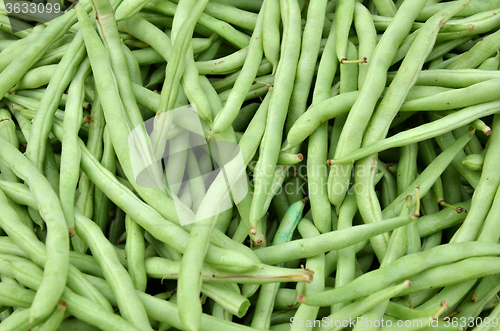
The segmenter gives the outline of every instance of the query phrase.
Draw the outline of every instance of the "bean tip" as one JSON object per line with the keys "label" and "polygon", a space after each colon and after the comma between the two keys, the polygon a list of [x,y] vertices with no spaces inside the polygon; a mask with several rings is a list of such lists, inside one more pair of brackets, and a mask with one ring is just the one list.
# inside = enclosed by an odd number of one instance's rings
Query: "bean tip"
{"label": "bean tip", "polygon": [[297,297],[297,301],[300,303],[304,303],[305,302],[305,298],[306,298],[305,294],[301,294],[303,293],[299,294]]}
{"label": "bean tip", "polygon": [[306,282],[308,283],[311,283],[314,277],[314,271],[305,267],[302,263],[300,266],[306,273],[302,275],[305,276],[305,280],[301,280]]}
{"label": "bean tip", "polygon": [[286,142],[285,140],[284,145],[280,150],[283,152],[288,150],[292,147],[290,143],[289,144],[287,140]]}
{"label": "bean tip", "polygon": [[64,301],[60,301],[58,307],[59,309],[64,310],[67,308],[67,303]]}
{"label": "bean tip", "polygon": [[260,247],[264,245],[265,243],[265,238],[261,237],[257,237],[257,239],[256,237],[254,241],[253,239],[253,246],[256,247]]}

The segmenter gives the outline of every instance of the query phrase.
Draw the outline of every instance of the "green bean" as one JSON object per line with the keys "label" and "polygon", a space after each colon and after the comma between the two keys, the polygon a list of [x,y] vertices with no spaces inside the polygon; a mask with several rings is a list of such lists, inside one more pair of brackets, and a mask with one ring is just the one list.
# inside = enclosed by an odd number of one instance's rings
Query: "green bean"
{"label": "green bean", "polygon": [[[424,271],[417,275],[410,278],[413,286],[412,289],[405,290],[400,294],[407,294],[411,293],[432,287],[440,287],[462,282],[467,280],[479,278],[492,275],[497,273],[498,267],[495,263],[499,260],[494,257],[482,257],[473,257],[465,259],[463,261],[452,263],[448,265],[434,267]],[[446,278],[442,276],[446,274]],[[456,271],[461,270],[460,273]]]}
{"label": "green bean", "polygon": [[[456,6],[439,13],[426,23],[412,45],[409,52],[412,56],[406,58],[401,66],[403,72],[410,73],[407,75],[397,75],[394,79],[373,115],[363,140],[364,146],[378,140],[387,133],[389,125],[402,102],[405,95],[413,84],[414,78],[420,69],[425,58],[429,53],[439,29],[440,22],[444,21],[464,6],[464,3],[457,3]],[[365,171],[355,171],[355,181],[365,188],[363,194],[358,196],[358,204],[366,222],[374,222],[380,215],[380,210],[377,204],[371,208],[370,197],[372,193],[370,177],[363,173],[368,169],[374,169],[370,166],[374,161],[372,156],[358,161],[356,164],[360,169]],[[380,242],[376,246],[379,258],[383,257],[383,243],[380,238]],[[398,182],[398,190],[403,190],[404,183]],[[417,237],[412,242],[416,243]],[[400,97],[393,97],[397,95]],[[414,155],[416,158],[416,151]]]}
{"label": "green bean", "polygon": [[[99,188],[128,214],[135,215],[134,220],[140,224],[145,230],[153,234],[159,239],[170,244],[181,252],[184,251],[188,236],[180,227],[167,221],[154,209],[145,205],[130,191],[123,186],[104,168],[97,161],[88,151],[81,141],[79,142],[82,152],[82,167],[89,177]],[[223,264],[229,267],[240,266],[249,262],[247,257],[238,252],[221,249],[210,244],[206,258],[207,262],[218,264]],[[251,268],[255,265],[253,261],[244,268],[250,267]],[[162,231],[154,230],[158,227],[163,227]],[[137,210],[143,210],[138,215]],[[55,126],[58,132],[57,126]]]}
{"label": "green bean", "polygon": [[303,199],[292,204],[283,218],[273,240],[273,245],[277,245],[281,244],[285,242],[290,242],[292,238],[293,232],[301,218],[302,211],[308,199]]}
{"label": "green bean", "polygon": [[[359,39],[359,56],[361,59],[365,58],[370,61],[377,43],[375,27],[373,23],[372,15],[369,12],[367,8],[357,1],[354,10],[354,26]],[[358,89],[361,89],[368,71],[368,66],[360,64],[359,68]]]}
{"label": "green bean", "polygon": [[[151,296],[151,295],[137,291],[137,294],[143,303],[150,318],[156,320],[166,322],[177,328],[182,328],[182,325],[178,316],[178,310],[176,305],[172,303],[172,299],[169,301]],[[200,330],[204,331],[208,331],[211,329],[232,328],[235,330],[250,330],[249,328],[238,324],[226,322],[204,314],[202,316],[202,322]],[[116,303],[114,296],[107,283],[103,280],[99,278],[88,276],[88,278],[94,285],[100,289],[110,302]]]}
{"label": "green bean", "polygon": [[[409,232],[408,229],[408,225],[394,230],[391,235],[388,241],[386,253],[383,258],[380,265],[382,267],[390,264],[402,256],[404,256],[409,245],[408,242],[408,236]],[[408,217],[411,213],[410,209],[413,203],[411,196],[408,196],[405,203],[402,208],[398,216],[406,216]]]}
{"label": "green bean", "polygon": [[38,209],[38,202],[33,196],[27,185],[18,183],[0,180],[0,187],[9,198],[15,202],[20,204],[29,206],[34,209]]}
{"label": "green bean", "polygon": [[101,267],[106,278],[118,300],[118,305],[124,318],[142,330],[146,330],[150,329],[150,325],[143,307],[138,298],[133,296],[134,290],[134,286],[131,279],[125,276],[125,271],[119,262],[110,243],[105,238],[98,226],[79,213],[75,213],[75,227],[77,232],[87,244],[90,248],[94,256]]}
{"label": "green bean", "polygon": [[268,264],[275,264],[294,260],[298,258],[311,257],[323,252],[341,249],[363,241],[370,238],[374,235],[379,234],[410,223],[412,220],[406,217],[400,217],[373,224],[360,225],[351,229],[346,229],[323,234],[313,239],[312,238],[296,240],[285,244],[263,248],[256,251],[255,252],[261,261]]}
{"label": "green bean", "polygon": [[[495,198],[492,203],[491,208],[486,217],[484,221],[483,227],[479,236],[477,240],[484,241],[489,241],[494,242],[496,236],[498,232],[497,229],[496,222],[493,216],[498,208],[497,198],[497,194],[495,194]],[[472,198],[477,199],[477,197],[475,196]],[[492,180],[496,180],[496,178],[492,178]],[[490,158],[489,162],[493,161]],[[486,171],[485,174],[489,174]],[[492,153],[490,157],[492,157]],[[498,194],[498,189],[497,192]]]}
{"label": "green bean", "polygon": [[[110,199],[104,195],[104,193],[97,187],[95,187],[94,200],[94,211],[93,218],[97,225],[98,224],[103,232],[106,231],[107,226],[109,221]],[[109,128],[108,130],[105,126],[103,134],[103,141],[104,149],[102,153],[102,160],[101,158],[102,165],[112,173],[116,173],[115,160],[115,152],[112,145],[109,133]]]}
{"label": "green bean", "polygon": [[446,68],[449,69],[465,69],[474,68],[478,66],[485,60],[489,57],[495,54],[495,50],[500,47],[500,33],[495,32],[485,37],[462,56]]}
{"label": "green bean", "polygon": [[51,77],[54,73],[57,65],[50,65],[38,67],[28,71],[23,77],[16,85],[13,89],[14,90],[31,89],[40,87],[49,83]]}
{"label": "green bean", "polygon": [[[46,89],[44,88],[37,88],[39,89],[23,90],[18,90],[15,92],[18,96],[22,96],[30,98],[35,99],[41,100]],[[66,103],[67,99],[67,94],[63,94],[61,99],[59,103],[59,107],[64,107]],[[89,103],[86,101],[84,101],[83,106],[86,109],[90,108],[89,107]]]}
{"label": "green bean", "polygon": [[[354,280],[355,276],[356,248],[354,245],[345,248],[338,251],[338,255],[337,268],[335,282],[335,289],[343,286]],[[348,229],[352,227],[352,221],[357,210],[356,196],[352,193],[347,196],[339,211],[338,230]],[[342,309],[346,305],[350,302],[346,303],[338,304],[332,306],[332,314]]]}
{"label": "green bean", "polygon": [[401,205],[408,195],[414,195],[414,188],[419,187],[419,194],[422,196],[426,194],[432,186],[435,180],[446,168],[451,162],[455,155],[460,151],[470,138],[473,132],[464,135],[451,146],[443,152],[419,175],[415,181],[413,181],[409,187],[399,195],[397,199],[392,202],[389,206],[385,208],[382,214],[385,218],[398,212]]}
{"label": "green bean", "polygon": [[[435,69],[437,70],[424,70],[420,72],[415,84],[421,85],[438,86],[457,88],[463,88],[477,83],[496,78],[499,78],[498,73],[494,71],[465,69],[455,70]],[[387,82],[391,82],[394,78],[395,73],[388,72]]]}
{"label": "green bean", "polygon": [[[419,151],[419,155],[427,167],[437,156],[435,149],[434,144],[431,140],[424,140],[418,144]],[[433,190],[437,199],[437,202],[444,200],[443,195],[443,184],[441,178],[438,178],[433,186]]]}
{"label": "green bean", "polygon": [[41,325],[37,328],[37,331],[49,331],[58,329],[58,328],[62,322],[65,316],[65,313],[67,306],[65,301],[61,301],[55,310],[49,318]]}
{"label": "green bean", "polygon": [[[458,15],[464,17],[476,14],[483,11],[492,10],[497,8],[497,4],[493,2],[483,2],[474,0]],[[437,3],[428,6],[420,13],[417,19],[420,20],[425,20],[431,16],[436,12],[447,6],[447,3]]]}
{"label": "green bean", "polygon": [[213,300],[219,305],[232,315],[235,315],[241,318],[245,315],[247,311],[250,306],[249,300],[244,297],[239,293],[239,288],[237,292],[230,286],[225,284],[209,284],[207,283],[202,285],[202,292],[204,293]]}
{"label": "green bean", "polygon": [[262,32],[263,51],[267,60],[269,61],[272,66],[272,74],[276,73],[277,66],[279,61],[280,54],[280,10],[279,1],[273,0],[269,0],[264,2],[264,16],[263,20],[265,27]]}
{"label": "green bean", "polygon": [[273,178],[273,171],[277,163],[282,134],[282,128],[285,121],[286,114],[293,88],[293,79],[295,76],[295,69],[299,56],[299,50],[296,44],[300,42],[300,16],[299,11],[295,3],[284,3],[281,12],[284,15],[289,17],[289,24],[285,24],[283,47],[280,63],[276,75],[277,79],[274,85],[274,89],[269,106],[269,114],[266,126],[266,130],[260,146],[260,157],[256,167],[255,188],[250,215],[250,232],[253,227],[263,215],[263,211]]}
{"label": "green bean", "polygon": [[[198,23],[199,24],[214,32],[238,48],[243,48],[248,46],[250,39],[247,35],[237,30],[225,21],[221,21],[213,17],[206,13],[202,13],[200,17]],[[177,7],[174,3],[160,2],[150,3],[145,5],[145,9],[163,14],[169,16],[174,16]]]}
{"label": "green bean", "polygon": [[69,239],[67,236],[67,231],[62,228],[66,228],[64,215],[58,202],[58,198],[48,182],[38,171],[33,164],[28,161],[20,152],[1,137],[0,141],[3,146],[0,152],[3,161],[23,179],[27,181],[38,202],[41,213],[43,215],[49,231],[47,238],[47,260],[45,264],[44,281],[35,298],[30,314],[30,324],[36,320],[40,320],[48,315],[57,304],[59,298],[64,288],[69,262]]}
{"label": "green bean", "polygon": [[[29,322],[28,322],[30,314],[31,309],[21,309],[17,308],[9,317],[2,321],[2,330],[30,330],[31,328]],[[36,322],[37,323],[31,325],[35,326],[41,322]]]}
{"label": "green bean", "polygon": [[[67,305],[67,309],[70,314],[92,325],[98,326],[104,330],[139,330],[120,317],[108,311],[105,311],[94,305],[90,300],[76,294],[68,289],[65,290],[61,298]],[[16,279],[26,286],[35,290],[38,290],[41,285],[42,270],[28,262],[17,261],[12,263],[12,272]]]}
{"label": "green bean", "polygon": [[0,303],[5,306],[10,306],[22,308],[29,308],[31,305],[35,295],[35,291],[24,289],[18,285],[11,284],[7,284],[4,279],[0,284],[0,290],[1,294]]}
{"label": "green bean", "polygon": [[122,99],[123,107],[133,128],[142,124],[143,120],[132,90],[132,84],[129,73],[127,62],[119,36],[115,18],[111,15],[112,11],[112,7],[110,1],[91,1],[96,13],[96,19],[98,28],[102,36],[107,52],[112,71],[116,77],[116,84],[120,95]]}
{"label": "green bean", "polygon": [[[306,285],[305,289],[306,293],[314,293],[323,291],[325,286],[324,283],[325,255],[322,253],[314,257],[309,258],[306,263],[306,268],[314,271],[315,276],[312,282]],[[303,321],[315,319],[319,311],[319,307],[315,307],[304,305],[300,305],[294,316],[295,320]],[[306,219],[302,219],[299,225],[299,230],[304,237],[312,237],[317,236],[320,234],[313,224],[313,223]]]}
{"label": "green bean", "polygon": [[469,16],[461,19],[456,19],[446,24],[442,31],[443,32],[457,32],[467,30],[479,30],[485,32],[489,30],[483,30],[482,27],[491,19],[495,19],[499,8],[494,8],[496,9],[484,11],[476,14],[470,15],[464,15]]}
{"label": "green bean", "polygon": [[[241,10],[236,8],[231,5],[223,4],[223,2],[216,2],[207,4],[205,11],[208,14],[219,19],[234,25],[250,31],[254,30],[258,19],[257,14],[249,12],[247,8],[240,7],[244,10]],[[256,5],[252,11],[258,12],[261,7],[261,3]],[[241,5],[239,2],[235,5]]]}
{"label": "green bean", "polygon": [[250,48],[246,47],[226,56],[221,58],[217,58],[213,60],[207,61],[196,62],[196,65],[200,74],[227,74],[232,73],[236,71],[242,67],[244,63],[249,50]]}
{"label": "green bean", "polygon": [[[94,106],[90,105],[87,101],[83,100],[84,113],[84,117],[80,131],[88,137],[87,144],[93,153],[100,159],[102,156],[102,138],[104,126],[104,120],[99,98],[96,92],[95,95],[94,101]],[[91,108],[90,113],[85,110]],[[52,135],[51,131],[48,136]],[[85,128],[85,131],[81,130]],[[60,163],[60,158],[58,162]]]}
{"label": "green bean", "polygon": [[242,68],[241,72],[238,76],[223,108],[215,118],[212,131],[216,133],[223,132],[227,130],[235,119],[244,101],[245,96],[249,91],[255,79],[258,68],[262,60],[263,52],[262,40],[264,13],[262,10],[258,17],[256,28],[253,33],[248,48],[248,53]]}
{"label": "green bean", "polygon": [[[184,71],[193,75],[193,68],[196,72],[192,62],[191,57],[185,58],[186,54],[190,53],[190,44],[191,36],[196,21],[200,16],[207,2],[203,1],[196,6],[192,7],[191,16],[187,17],[184,9],[184,14],[182,14],[182,10],[178,10],[174,18],[173,26],[175,38],[171,61],[168,62],[166,72],[167,72],[164,86],[161,93],[160,106],[156,113],[164,112],[174,108],[178,91],[178,85]],[[198,105],[203,116],[211,121],[211,111],[202,111],[204,100]],[[181,28],[180,25],[185,17],[186,20]],[[203,98],[203,93],[199,96]],[[195,80],[195,83],[200,83]],[[197,87],[195,84],[193,87]],[[190,8],[189,6],[185,8]]]}
{"label": "green bean", "polygon": [[[229,88],[234,85],[234,84],[242,70],[241,69],[237,71],[213,82],[212,83],[213,87],[219,92]],[[261,63],[257,72],[257,76],[261,76],[266,75],[271,73],[273,69],[271,64],[267,59],[263,59]],[[212,56],[209,60],[213,60]]]}
{"label": "green bean", "polygon": [[347,52],[347,41],[349,33],[353,20],[354,11],[355,5],[355,1],[351,0],[342,0],[337,2],[336,17],[336,49],[337,57],[340,63],[342,63],[346,60]]}
{"label": "green bean", "polygon": [[[351,152],[361,145],[361,141],[354,133],[360,131],[365,131],[369,119],[374,110],[375,104],[382,93],[385,82],[386,73],[395,52],[394,48],[385,46],[387,42],[393,45],[397,45],[401,43],[404,35],[401,32],[408,32],[415,17],[414,13],[419,12],[424,4],[416,2],[411,4],[404,3],[398,11],[391,25],[384,34],[373,53],[366,78],[358,99],[357,98],[349,113],[348,118],[340,136],[335,155],[338,158]],[[332,181],[329,181],[329,187],[341,185],[342,189],[339,192],[329,196],[330,200],[334,205],[339,206],[344,198],[347,191],[344,183],[347,182],[350,174],[351,165],[346,165],[339,167],[342,169],[341,173],[337,172]],[[329,177],[333,176],[331,172]]]}
{"label": "green bean", "polygon": [[3,71],[28,45],[28,44],[38,37],[39,33],[46,27],[42,25],[36,25],[27,37],[17,40],[11,44],[1,52],[0,59],[0,70]]}
{"label": "green bean", "polygon": [[[437,213],[423,216],[419,218],[417,222],[417,226],[419,231],[420,236],[423,237],[444,229],[448,228],[454,225],[459,224],[466,218],[468,213],[460,212],[460,213],[450,208],[445,208]],[[471,201],[469,200],[464,202],[458,203],[453,205],[453,207],[459,207],[462,211],[464,210],[468,211],[471,205]]]}
{"label": "green bean", "polygon": [[[90,49],[89,56],[92,68],[95,71],[107,72],[109,74],[96,76],[96,85],[99,92],[104,113],[107,121],[114,119],[113,123],[116,125],[116,130],[111,130],[110,134],[113,145],[129,180],[134,178],[130,158],[130,152],[128,146],[128,136],[129,130],[123,117],[123,105],[118,94],[118,89],[109,89],[109,86],[115,86],[111,69],[108,65],[105,57],[99,55],[105,52],[104,47],[100,41],[87,16],[81,12],[80,17],[84,34]],[[173,203],[173,201],[167,197],[166,192],[160,189],[146,189],[140,186],[133,180],[132,184],[137,192],[143,196],[153,198],[163,203],[155,204],[158,208],[163,208],[162,212],[167,214],[169,219],[178,220]]]}
{"label": "green bean", "polygon": [[69,142],[62,147],[61,158],[62,168],[59,188],[61,203],[67,224],[69,236],[72,237],[75,235],[74,224],[75,191],[78,183],[80,154],[77,144],[78,133],[83,112],[81,107],[83,99],[83,87],[84,81],[90,70],[90,63],[86,60],[79,68],[70,86],[70,90],[68,94],[69,99],[65,113],[66,115],[63,124],[64,136],[64,140]]}
{"label": "green bean", "polygon": [[[414,279],[413,275],[422,274],[424,270],[430,269],[445,264],[444,268],[454,262],[475,257],[491,255],[490,250],[494,250],[498,249],[497,244],[472,242],[468,243],[461,243],[442,245],[438,246],[429,250],[404,256],[390,264],[386,266],[370,272],[359,277],[347,285],[340,288],[307,296],[300,302],[312,305],[329,305],[336,303],[363,297],[378,290],[385,288],[388,284],[408,278]],[[447,277],[442,277],[445,283],[451,274],[446,273]],[[447,254],[445,252],[453,252],[453,255]]]}
{"label": "green bean", "polygon": [[385,313],[396,318],[408,320],[412,320],[417,318],[439,316],[439,314],[445,306],[443,305],[439,305],[426,310],[422,310],[412,309],[405,307],[404,306],[390,301],[387,309]]}
{"label": "green bean", "polygon": [[[257,148],[262,135],[264,126],[261,124],[264,123],[267,116],[267,112],[270,98],[272,94],[270,91],[259,108],[259,110],[254,117],[242,138],[241,139],[239,144],[246,164],[248,164],[253,156]],[[159,104],[158,103],[159,96],[155,94],[150,94],[150,97],[154,99],[155,104]],[[246,198],[237,204],[238,208],[244,203],[248,203],[247,198]],[[249,213],[245,212],[241,212],[244,218]]]}
{"label": "green bean", "polygon": [[125,250],[128,262],[128,271],[136,289],[145,292],[147,283],[147,279],[146,272],[143,266],[144,264],[144,254],[145,248],[144,235],[144,231],[134,220],[127,216],[126,221],[127,236]]}
{"label": "green bean", "polygon": [[461,108],[485,102],[491,101],[497,99],[493,96],[491,96],[491,91],[497,90],[499,82],[498,78],[482,82],[467,87],[449,91],[426,97],[412,100],[405,102],[401,107],[400,111],[431,110],[445,110]]}
{"label": "green bean", "polygon": [[[214,227],[218,217],[212,216],[208,218],[203,218],[194,224],[189,237],[180,266],[178,284],[178,292],[183,295],[178,297],[179,313],[180,319],[185,327],[192,330],[196,330],[200,329],[202,310],[201,304],[194,303],[199,299],[200,292],[199,285],[200,283],[203,260],[207,251],[210,236],[211,232]],[[199,210],[206,211],[203,207],[203,200]],[[196,271],[193,273],[190,271]]]}
{"label": "green bean", "polygon": [[[266,95],[270,89],[268,86],[262,86],[260,87],[259,85],[255,84],[246,95],[244,99],[247,101],[262,97]],[[223,103],[227,101],[231,90],[227,90],[219,94],[219,98]]]}
{"label": "green bean", "polygon": [[391,17],[395,16],[396,11],[396,7],[394,3],[392,1],[382,0],[374,0],[373,3],[380,14],[384,16]]}
{"label": "green bean", "polygon": [[[157,56],[160,58],[159,63],[163,58],[165,62],[170,59],[172,51],[171,41],[169,37],[160,30],[146,20],[139,17],[133,17],[118,23],[118,27],[120,31],[124,31],[141,40],[149,44],[157,52]],[[132,52],[137,59],[139,50],[133,51]],[[140,60],[138,64],[141,64]]]}
{"label": "green bean", "polygon": [[73,40],[53,75],[45,93],[40,101],[40,107],[38,108],[37,115],[33,122],[33,127],[30,136],[30,141],[28,142],[27,153],[28,157],[33,161],[39,170],[42,167],[46,146],[46,140],[51,127],[51,123],[59,101],[58,96],[62,95],[64,90],[70,82],[73,73],[79,65],[85,54],[82,35],[78,33]]}
{"label": "green bean", "polygon": [[418,144],[412,144],[405,146],[401,147],[400,152],[400,159],[397,170],[397,177],[398,193],[400,193],[406,189],[417,177],[417,165],[416,161],[418,150]]}
{"label": "green bean", "polygon": [[[273,310],[273,305],[278,290],[280,286],[280,283],[276,283],[272,284],[266,284],[261,286],[258,299],[256,305],[257,314],[254,315],[250,326],[257,329],[268,329],[271,322],[271,317]],[[274,236],[271,247],[275,247],[291,241],[293,233],[302,217],[302,212],[307,201],[307,198],[291,204],[280,223],[280,224]]]}
{"label": "green bean", "polygon": [[401,284],[395,285],[386,289],[384,289],[372,294],[366,298],[348,305],[326,317],[323,320],[322,326],[317,330],[341,330],[344,321],[347,322],[352,319],[356,318],[356,324],[359,328],[359,323],[363,323],[362,317],[358,317],[372,308],[377,306],[395,296],[405,289],[411,287],[410,281],[406,280]]}
{"label": "green bean", "polygon": [[[4,228],[13,242],[17,245],[36,263],[41,266],[45,266],[47,258],[45,245],[38,241],[33,232],[27,227],[22,224],[13,212],[13,210],[9,210],[8,206],[4,206],[5,214],[9,215],[9,223],[2,223],[2,228]],[[98,303],[104,308],[111,312],[112,310],[111,306],[95,293],[95,291],[91,288],[82,280],[81,275],[77,269],[70,265],[68,272],[68,286],[79,293],[92,299]]]}
{"label": "green bean", "polygon": [[[6,96],[6,99],[13,102],[17,106],[19,105],[25,108],[32,110],[36,112],[40,106],[40,100],[20,95],[14,93]],[[63,118],[64,114],[61,110],[56,110],[56,116],[61,119]]]}
{"label": "green bean", "polygon": [[[312,280],[312,273],[306,270],[275,267],[262,265],[257,270],[245,272],[232,272],[224,270],[208,264],[204,264],[202,270],[201,276],[204,282],[211,283],[218,283],[222,284],[230,282],[245,284],[270,284],[280,282],[308,282]],[[145,259],[145,265],[146,271],[149,277],[160,279],[178,279],[180,266],[180,261],[172,261],[167,259],[156,257]]]}
{"label": "green bean", "polygon": [[[19,142],[15,134],[16,130],[16,125],[12,119],[11,115],[8,111],[4,109],[0,109],[0,119],[2,120],[0,123],[0,135],[8,142],[14,146],[19,146]],[[0,170],[4,180],[14,183],[16,183],[20,181],[14,172],[4,163],[0,156]]]}
{"label": "green bean", "polygon": [[[327,174],[325,164],[327,156],[328,132],[328,124],[324,123],[310,135],[308,147],[308,160],[307,164],[308,170],[308,191],[311,202],[311,210],[313,217],[314,223],[321,233],[325,233],[331,229],[331,218],[329,210],[330,203],[329,203],[326,184],[327,184]],[[330,94],[330,89],[337,67],[337,62],[334,58],[335,48],[335,28],[331,29],[319,66],[318,74],[314,88],[312,104],[316,104],[329,98]]]}
{"label": "green bean", "polygon": [[[401,148],[400,157],[400,161],[398,165],[398,192],[400,193],[406,189],[417,177],[417,164],[418,144],[412,144]],[[416,223],[415,222],[407,226],[406,231],[406,253],[409,254],[417,252],[421,250],[421,241]],[[408,209],[408,215],[410,212]],[[419,201],[416,202],[418,205]],[[407,207],[409,208],[411,204]],[[419,188],[416,188],[417,191]]]}
{"label": "green bean", "polygon": [[69,48],[70,44],[66,44],[57,48],[48,50],[41,59],[36,62],[35,66],[43,66],[48,65],[55,64],[59,63],[62,59],[65,53]]}
{"label": "green bean", "polygon": [[[231,210],[222,213],[194,224],[191,232],[190,239],[191,245],[188,241],[188,248],[185,252],[182,260],[178,284],[178,291],[183,294],[183,298],[179,297],[178,301],[181,320],[186,326],[198,328],[199,321],[193,320],[193,316],[187,317],[188,305],[193,305],[189,302],[195,302],[197,296],[199,296],[199,291],[195,287],[199,280],[198,276],[193,276],[192,269],[186,269],[187,267],[201,269],[211,231],[217,222],[223,218],[223,215],[231,216]],[[204,82],[208,90],[206,95],[210,95],[213,101],[212,106],[213,113],[215,116],[222,106],[215,91],[205,78]],[[230,142],[232,134],[233,142],[235,142],[234,133],[231,129],[225,134],[214,137],[216,141],[224,138]],[[196,211],[197,215],[199,210],[203,212],[207,211],[205,201],[200,201],[200,209]],[[203,199],[207,198],[214,188],[217,183],[213,183]],[[200,306],[199,319],[201,322],[201,308]],[[200,174],[198,170],[196,175]],[[194,239],[196,244],[192,243]],[[220,187],[225,187],[225,184]],[[220,193],[214,196],[221,195]],[[197,319],[196,314],[194,319]],[[218,176],[218,179],[222,177]]]}
{"label": "green bean", "polygon": [[[361,148],[356,151],[351,153],[345,157],[330,162],[334,164],[344,164],[358,159],[375,152],[379,152],[387,148],[403,146],[410,143],[417,142],[440,135],[467,124],[478,118],[494,113],[499,105],[499,101],[493,101],[478,105],[470,106],[431,123],[425,124],[413,129],[411,129],[367,146]],[[419,131],[419,138],[413,135]]]}
{"label": "green bean", "polygon": [[[298,62],[296,75],[289,105],[289,108],[285,125],[285,130],[289,131],[291,127],[295,122],[306,110],[306,104],[314,73],[314,66],[318,56],[321,40],[321,31],[323,28],[323,22],[322,17],[324,17],[326,8],[326,1],[315,1],[307,8],[307,20],[302,39],[301,52]],[[336,39],[338,43],[338,34]]]}
{"label": "green bean", "polygon": [[358,91],[354,91],[352,92],[344,93],[325,100],[316,104],[311,106],[295,123],[288,133],[286,140],[281,150],[285,151],[299,144],[315,131],[317,127],[326,121],[337,116],[348,112],[360,95]]}
{"label": "green bean", "polygon": [[[482,208],[478,208],[479,205],[471,203],[471,208],[464,222],[452,240],[452,242],[471,240],[478,235],[481,226],[493,201],[493,192],[495,192],[498,186],[500,180],[493,168],[496,161],[496,156],[497,154],[495,144],[491,144],[488,150],[485,158],[485,162],[483,166],[483,172],[476,188],[473,200],[480,199]],[[500,117],[494,115],[494,121],[493,130],[499,125]],[[490,138],[492,143],[498,138],[493,132]]]}
{"label": "green bean", "polygon": [[[356,63],[345,66],[340,66],[340,94],[357,91],[358,87],[358,65]],[[341,114],[335,118],[332,132],[330,138],[330,148],[328,152],[329,155],[335,155],[336,150],[341,132],[347,119],[348,114]],[[358,56],[356,48],[350,41],[347,46],[347,56],[350,58],[357,58]],[[332,185],[333,177],[329,173],[328,192],[328,197],[333,196],[335,193],[336,186]],[[337,168],[331,168],[329,172],[334,172]]]}
{"label": "green bean", "polygon": [[277,293],[275,303],[275,308],[278,309],[296,309],[296,308],[301,305],[297,303],[296,298],[297,294],[295,289],[280,288]]}
{"label": "green bean", "polygon": [[7,48],[10,44],[14,43],[17,40],[13,40],[7,39],[6,40],[2,40],[2,42],[0,44],[0,51],[2,51]]}
{"label": "green bean", "polygon": [[[435,60],[440,59],[442,60],[442,56],[448,53],[455,48],[464,44],[471,40],[471,37],[464,37],[448,41],[439,42],[439,36],[438,34],[437,40],[438,42],[433,50],[428,56],[426,59],[426,62],[431,62]],[[440,61],[442,65],[444,61]]]}
{"label": "green bean", "polygon": [[[476,171],[472,171],[460,163],[466,155],[464,151],[459,151],[453,160],[452,164],[459,173],[476,189],[478,183],[480,179],[480,174]],[[441,149],[443,150],[450,146],[454,141],[454,137],[452,133],[448,131],[448,133],[436,137],[436,140]],[[439,116],[433,116],[430,113],[430,118],[435,119]]]}
{"label": "green bean", "polygon": [[471,317],[475,319],[480,314],[484,307],[491,299],[495,297],[499,287],[498,283],[499,277],[498,275],[492,275],[494,276],[489,276],[482,279],[467,300],[462,301],[462,302],[457,309],[461,312],[456,316],[469,318]]}

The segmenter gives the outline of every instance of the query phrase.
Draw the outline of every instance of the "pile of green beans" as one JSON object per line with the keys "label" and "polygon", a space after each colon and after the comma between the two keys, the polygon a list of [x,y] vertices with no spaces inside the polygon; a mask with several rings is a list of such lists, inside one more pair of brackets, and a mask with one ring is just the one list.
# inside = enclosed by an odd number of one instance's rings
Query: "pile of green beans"
{"label": "pile of green beans", "polygon": [[[12,20],[9,4],[0,3],[0,331],[48,330],[189,330],[311,330],[385,331],[391,329],[500,331],[500,78],[500,2],[491,0],[80,0],[62,15],[46,23],[35,23],[36,12]],[[240,163],[215,164],[228,149],[236,148]],[[137,175],[137,160],[152,166]],[[195,153],[200,141],[207,146],[204,156]],[[214,179],[208,176],[217,166],[224,169]],[[14,33],[11,24],[27,28]],[[170,181],[181,177],[183,186]]]}

